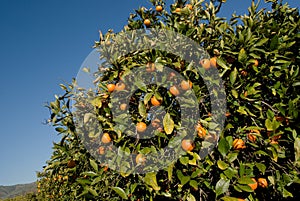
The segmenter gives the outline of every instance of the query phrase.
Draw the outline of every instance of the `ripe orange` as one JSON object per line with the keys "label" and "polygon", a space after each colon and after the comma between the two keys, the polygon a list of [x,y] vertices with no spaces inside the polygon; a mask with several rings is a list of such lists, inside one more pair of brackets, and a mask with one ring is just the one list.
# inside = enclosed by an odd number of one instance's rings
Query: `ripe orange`
{"label": "ripe orange", "polygon": [[102,155],[105,153],[105,148],[102,146],[100,146],[98,150],[99,154]]}
{"label": "ripe orange", "polygon": [[125,88],[125,84],[123,83],[117,83],[115,87],[116,92],[117,91],[124,90]]}
{"label": "ripe orange", "polygon": [[210,67],[211,66],[210,61],[209,59],[204,59],[199,62],[202,66],[204,69],[208,70]]}
{"label": "ripe orange", "polygon": [[108,170],[108,166],[107,165],[103,167],[103,171],[106,172]]}
{"label": "ripe orange", "polygon": [[105,144],[110,143],[111,142],[111,138],[109,134],[108,133],[104,133],[101,139],[101,142]]}
{"label": "ripe orange", "polygon": [[256,58],[253,65],[257,67],[259,64],[258,60]]}
{"label": "ripe orange", "polygon": [[181,8],[177,8],[176,7],[175,12],[181,12]]}
{"label": "ripe orange", "polygon": [[204,129],[200,123],[196,126],[197,133],[200,138],[204,138],[206,136],[206,132],[205,127]]}
{"label": "ripe orange", "polygon": [[229,117],[231,115],[230,112],[226,112],[225,115],[227,117]]}
{"label": "ripe orange", "polygon": [[142,154],[138,154],[136,157],[136,163],[139,164],[145,164],[146,160],[146,157]]}
{"label": "ripe orange", "polygon": [[235,139],[233,142],[233,148],[237,150],[243,149],[246,148],[244,141],[241,139]]}
{"label": "ripe orange", "polygon": [[159,12],[160,12],[164,9],[163,8],[161,5],[157,5],[156,7],[156,11]]}
{"label": "ripe orange", "polygon": [[245,201],[245,199],[239,198],[236,200],[241,201]]}
{"label": "ripe orange", "polygon": [[115,87],[115,84],[108,84],[107,86],[108,92],[110,92],[114,91]]}
{"label": "ripe orange", "polygon": [[171,88],[170,86],[170,93],[175,96],[178,96],[180,93],[176,86],[172,86]]}
{"label": "ripe orange", "polygon": [[257,137],[254,135],[249,133],[247,136],[247,137],[249,141],[254,143],[255,142],[256,142]]}
{"label": "ripe orange", "polygon": [[193,141],[191,140],[186,139],[182,140],[182,141],[181,145],[183,149],[183,150],[188,151],[192,151],[194,149],[194,145],[195,146]]}
{"label": "ripe orange", "polygon": [[149,19],[145,19],[144,21],[144,25],[148,27],[150,26],[151,22]]}
{"label": "ripe orange", "polygon": [[153,106],[157,106],[161,105],[160,101],[154,96],[151,98],[151,103]]}
{"label": "ripe orange", "polygon": [[217,58],[216,57],[212,57],[211,59],[210,57],[210,65],[213,67],[217,67]]}
{"label": "ripe orange", "polygon": [[252,190],[258,189],[257,188],[258,184],[256,180],[254,179],[256,178],[251,178],[254,183],[248,184],[248,186],[250,186]]}
{"label": "ripe orange", "polygon": [[259,178],[258,181],[258,185],[263,188],[267,188],[268,187],[268,183],[266,179],[264,178]]}
{"label": "ripe orange", "polygon": [[70,160],[69,162],[68,160],[67,167],[69,168],[73,168],[77,165],[76,164],[74,160]]}
{"label": "ripe orange", "polygon": [[147,126],[144,122],[140,122],[138,123],[137,123],[136,127],[137,131],[141,133],[145,131],[147,127]]}
{"label": "ripe orange", "polygon": [[187,81],[183,80],[180,85],[183,90],[187,90],[191,88],[192,88],[192,82],[191,81]]}
{"label": "ripe orange", "polygon": [[193,8],[191,4],[187,4],[186,7],[187,7],[191,10],[193,10]]}
{"label": "ripe orange", "polygon": [[120,109],[123,111],[126,110],[127,106],[128,105],[124,103],[120,105]]}

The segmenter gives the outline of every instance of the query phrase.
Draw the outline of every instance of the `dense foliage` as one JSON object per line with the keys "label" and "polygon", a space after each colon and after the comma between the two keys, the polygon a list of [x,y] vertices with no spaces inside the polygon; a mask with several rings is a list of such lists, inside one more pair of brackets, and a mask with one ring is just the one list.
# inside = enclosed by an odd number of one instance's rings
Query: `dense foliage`
{"label": "dense foliage", "polygon": [[[115,60],[110,68],[106,68],[104,72],[98,71],[102,78],[97,80],[100,93],[94,100],[76,99],[76,107],[93,107],[104,132],[98,135],[91,133],[90,138],[99,138],[97,148],[99,155],[109,154],[109,145],[112,143],[127,152],[134,153],[141,157],[132,163],[138,168],[147,166],[147,154],[164,147],[176,135],[180,122],[180,108],[176,99],[177,93],[185,93],[190,87],[199,102],[200,114],[195,127],[197,135],[193,141],[186,139],[182,140],[182,148],[187,152],[163,170],[142,174],[121,174],[109,168],[106,164],[100,163],[86,150],[76,130],[70,103],[74,96],[75,81],[67,86],[61,85],[64,93],[48,106],[52,116],[49,121],[61,135],[61,141],[53,145],[54,152],[43,172],[39,173],[38,198],[52,200],[177,200],[299,200],[300,177],[300,137],[299,133],[300,87],[299,65],[300,61],[300,20],[299,11],[275,0],[267,0],[272,6],[272,10],[258,9],[258,4],[251,3],[248,14],[241,16],[234,15],[228,20],[217,15],[222,6],[222,1],[205,2],[200,0],[176,0],[168,9],[164,0],[151,0],[153,8],[139,8],[129,18],[124,31],[149,28],[168,29],[184,35],[195,41],[209,53],[211,59],[202,59],[200,63],[205,71],[216,67],[225,85],[227,106],[225,127],[220,136],[218,144],[212,153],[202,159],[198,154],[204,139],[213,136],[208,129],[212,119],[208,90],[200,76],[190,65],[179,56],[160,51],[152,50],[137,51]],[[186,85],[178,81],[176,74],[167,74],[166,79],[172,80],[177,90],[156,85],[145,86],[139,82],[140,88],[129,97],[130,102],[122,106],[124,110],[128,107],[134,123],[144,122],[137,128],[142,130],[145,126],[157,129],[155,137],[147,140],[132,139],[113,129],[118,119],[114,119],[111,114],[112,107],[110,96],[115,89],[115,83],[122,82],[122,77],[134,68],[142,65],[146,66],[145,71],[153,72],[160,71],[163,66],[168,66],[191,82]],[[102,48],[108,52],[120,47],[115,39],[116,33],[109,31],[95,43],[95,48]],[[161,119],[148,118],[147,113],[152,107],[162,105],[166,110]],[[131,87],[124,84],[117,93],[122,93]],[[103,141],[103,133],[108,134]]]}

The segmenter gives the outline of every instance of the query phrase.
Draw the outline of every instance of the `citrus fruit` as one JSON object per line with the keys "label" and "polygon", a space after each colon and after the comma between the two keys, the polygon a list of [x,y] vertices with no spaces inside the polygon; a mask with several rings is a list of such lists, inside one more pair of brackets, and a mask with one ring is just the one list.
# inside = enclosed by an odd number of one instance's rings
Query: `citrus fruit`
{"label": "citrus fruit", "polygon": [[124,90],[125,88],[125,84],[123,83],[117,83],[115,87],[116,92],[117,91]]}
{"label": "citrus fruit", "polygon": [[206,132],[205,128],[202,127],[201,124],[198,124],[196,127],[197,133],[200,138],[204,138],[206,136]]}
{"label": "citrus fruit", "polygon": [[217,67],[217,58],[216,57],[212,57],[211,59],[210,57],[210,65],[213,67]]}
{"label": "citrus fruit", "polygon": [[144,122],[139,122],[138,124],[137,122],[136,128],[138,132],[144,132],[146,130],[147,126]]}
{"label": "citrus fruit", "polygon": [[124,103],[120,105],[120,109],[123,111],[126,110],[127,106],[128,105]]}
{"label": "citrus fruit", "polygon": [[233,142],[233,148],[237,150],[243,149],[246,148],[244,141],[241,139],[235,139]]}
{"label": "citrus fruit", "polygon": [[191,10],[193,10],[193,8],[191,4],[187,4],[186,7],[187,7]]}
{"label": "citrus fruit", "polygon": [[161,5],[157,5],[156,7],[156,11],[159,12],[160,12],[164,9],[163,8]]}
{"label": "citrus fruit", "polygon": [[150,26],[151,22],[149,19],[145,19],[144,21],[144,25],[148,27]]}
{"label": "citrus fruit", "polygon": [[192,140],[185,139],[183,140],[182,141],[181,145],[183,149],[183,150],[188,151],[192,151],[194,148],[194,144]]}
{"label": "citrus fruit", "polygon": [[105,153],[105,148],[102,146],[100,146],[98,150],[98,152],[101,156],[102,155]]}
{"label": "citrus fruit", "polygon": [[187,81],[183,80],[180,85],[183,90],[187,90],[191,88],[192,88],[192,82],[191,81]]}
{"label": "citrus fruit", "polygon": [[259,178],[258,181],[258,185],[263,188],[264,188],[268,187],[268,183],[266,179],[264,178]]}
{"label": "citrus fruit", "polygon": [[177,8],[176,7],[175,12],[181,12],[181,8]]}
{"label": "citrus fruit", "polygon": [[256,59],[255,58],[254,63],[253,65],[257,67],[259,64],[258,60]]}
{"label": "citrus fruit", "polygon": [[180,93],[176,86],[172,86],[171,88],[170,86],[170,93],[175,96],[178,96]]}
{"label": "citrus fruit", "polygon": [[202,66],[204,69],[208,70],[210,67],[211,66],[210,61],[209,59],[204,59],[199,62]]}
{"label": "citrus fruit", "polygon": [[107,87],[108,91],[110,92],[114,91],[115,87],[115,84],[108,84]]}
{"label": "citrus fruit", "polygon": [[160,101],[154,96],[151,98],[151,103],[153,106],[157,106],[161,105]]}
{"label": "citrus fruit", "polygon": [[145,156],[142,154],[138,154],[136,157],[136,163],[139,164],[144,164],[146,160]]}
{"label": "citrus fruit", "polygon": [[104,133],[101,139],[101,142],[105,144],[110,143],[111,142],[111,138],[109,134],[108,133]]}
{"label": "citrus fruit", "polygon": [[255,190],[257,188],[258,184],[256,180],[254,179],[256,178],[251,178],[251,180],[255,183],[248,184],[248,186],[250,186],[252,190]]}

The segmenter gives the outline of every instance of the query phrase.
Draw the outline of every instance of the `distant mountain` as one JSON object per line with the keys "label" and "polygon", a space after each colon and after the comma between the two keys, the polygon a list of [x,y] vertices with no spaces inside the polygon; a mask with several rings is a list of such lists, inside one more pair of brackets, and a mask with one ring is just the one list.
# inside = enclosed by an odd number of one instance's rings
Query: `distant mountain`
{"label": "distant mountain", "polygon": [[20,184],[9,186],[1,186],[0,184],[0,199],[11,198],[21,195],[24,195],[28,193],[35,192],[37,191],[37,187],[36,182],[32,182],[34,183],[24,184]]}

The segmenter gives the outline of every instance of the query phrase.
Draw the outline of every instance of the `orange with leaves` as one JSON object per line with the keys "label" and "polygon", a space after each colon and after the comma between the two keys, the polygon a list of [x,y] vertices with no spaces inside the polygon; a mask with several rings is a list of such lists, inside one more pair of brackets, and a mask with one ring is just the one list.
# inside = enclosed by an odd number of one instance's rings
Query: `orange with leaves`
{"label": "orange with leaves", "polygon": [[195,146],[193,141],[188,139],[184,139],[184,141],[183,139],[181,145],[183,150],[188,151],[192,151],[193,150]]}

